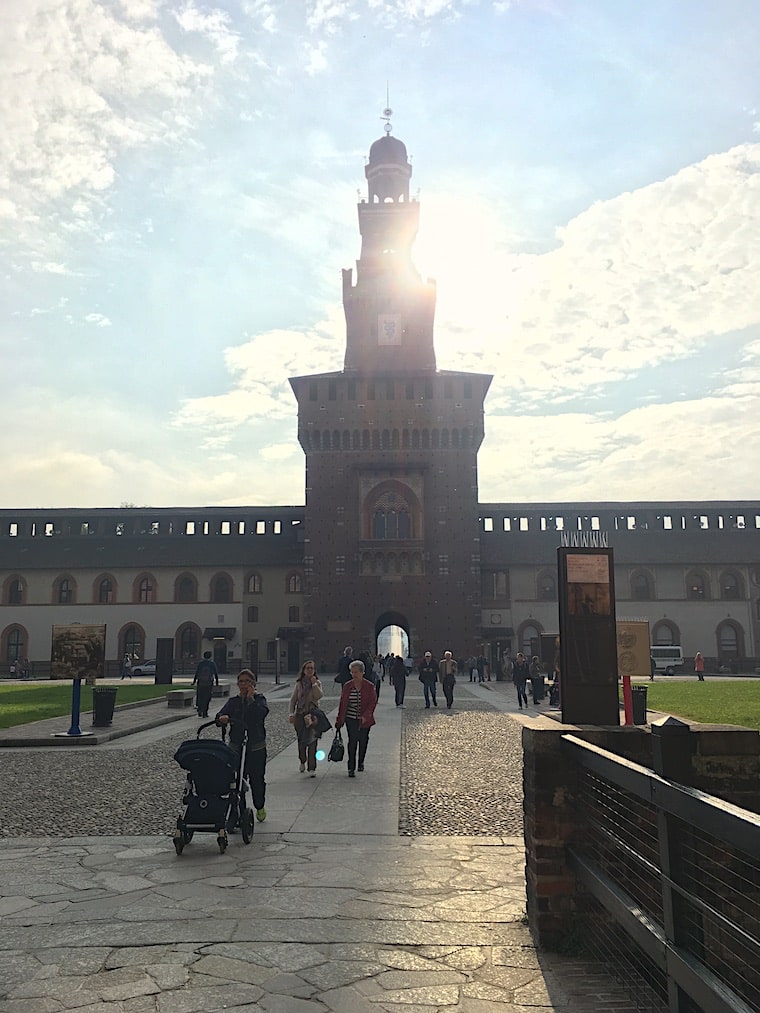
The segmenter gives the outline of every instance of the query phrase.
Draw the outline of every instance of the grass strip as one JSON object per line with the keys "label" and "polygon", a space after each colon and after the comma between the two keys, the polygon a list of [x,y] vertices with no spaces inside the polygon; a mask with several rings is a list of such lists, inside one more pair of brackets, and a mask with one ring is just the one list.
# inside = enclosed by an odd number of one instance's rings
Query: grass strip
{"label": "grass strip", "polygon": [[760,731],[760,681],[754,679],[740,680],[711,679],[707,676],[705,681],[669,682],[665,680],[634,684],[647,686],[647,707],[688,721],[710,724],[723,724],[736,725]]}
{"label": "grass strip", "polygon": [[[43,682],[26,685],[0,685],[0,730],[36,721],[72,714],[72,681],[67,680],[59,682]],[[150,684],[131,684],[117,687],[116,706],[165,696],[171,686]],[[92,712],[93,708],[92,687],[83,684],[81,688],[80,713]]]}

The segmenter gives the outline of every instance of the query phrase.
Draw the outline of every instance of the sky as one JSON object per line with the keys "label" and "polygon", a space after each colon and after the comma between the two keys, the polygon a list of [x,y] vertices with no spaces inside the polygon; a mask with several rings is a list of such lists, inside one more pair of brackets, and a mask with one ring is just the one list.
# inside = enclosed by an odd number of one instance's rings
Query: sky
{"label": "sky", "polygon": [[0,7],[0,353],[3,369],[0,506],[10,508],[303,504],[305,459],[296,439],[297,408],[288,377],[342,369],[345,344],[340,269],[354,266],[360,251],[356,204],[366,193],[365,159],[389,101],[393,133],[408,146],[421,212],[413,259],[422,276],[437,280],[436,345],[438,368],[493,373],[478,464],[480,501],[757,500],[760,440],[760,4],[751,0],[302,0],[5,0]]}

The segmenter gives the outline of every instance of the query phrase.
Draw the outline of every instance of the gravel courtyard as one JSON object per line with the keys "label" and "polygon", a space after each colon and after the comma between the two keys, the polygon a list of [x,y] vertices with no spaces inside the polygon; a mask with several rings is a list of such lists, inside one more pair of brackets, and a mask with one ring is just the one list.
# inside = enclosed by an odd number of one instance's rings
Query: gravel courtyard
{"label": "gravel courtyard", "polygon": [[[167,727],[166,735],[147,745],[132,746],[128,737],[103,748],[67,750],[40,748],[3,750],[3,790],[0,802],[0,837],[14,837],[37,833],[52,837],[163,834],[171,832],[178,810],[185,777],[172,755],[188,734]],[[474,698],[460,681],[457,687],[454,710],[447,712],[445,705],[425,710],[420,685],[409,679],[403,719],[399,821],[400,835],[518,836],[522,834],[522,755],[519,725],[507,715]],[[287,698],[271,695],[267,726],[269,757],[294,744],[294,733],[287,720]],[[325,679],[325,709],[328,713],[338,705],[337,686]],[[367,763],[381,762],[370,741]],[[381,692],[389,695],[393,690],[385,683]]]}

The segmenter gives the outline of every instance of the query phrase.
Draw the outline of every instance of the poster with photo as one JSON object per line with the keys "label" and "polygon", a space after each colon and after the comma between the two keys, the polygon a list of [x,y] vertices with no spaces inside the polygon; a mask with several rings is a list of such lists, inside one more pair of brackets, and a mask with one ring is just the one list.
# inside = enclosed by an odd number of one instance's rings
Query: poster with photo
{"label": "poster with photo", "polygon": [[84,679],[88,677],[103,678],[104,671],[106,625],[95,625],[72,624],[53,626],[52,631],[51,666],[51,679]]}
{"label": "poster with photo", "polygon": [[610,616],[612,607],[608,556],[604,554],[574,554],[567,554],[567,598],[568,614],[575,616]]}

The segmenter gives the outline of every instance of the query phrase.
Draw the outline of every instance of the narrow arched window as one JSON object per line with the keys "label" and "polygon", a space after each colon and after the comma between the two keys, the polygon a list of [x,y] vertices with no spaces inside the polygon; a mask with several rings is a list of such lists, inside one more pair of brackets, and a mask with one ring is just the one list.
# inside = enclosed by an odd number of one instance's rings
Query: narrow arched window
{"label": "narrow arched window", "polygon": [[649,577],[646,573],[639,571],[632,576],[631,585],[632,598],[636,600],[652,600],[652,594],[651,583]]}
{"label": "narrow arched window", "polygon": [[721,582],[721,595],[724,600],[739,600],[741,596],[739,582],[735,574],[731,572],[727,572],[722,575]]}
{"label": "narrow arched window", "polygon": [[398,514],[398,537],[401,539],[406,539],[411,537],[411,529],[410,516],[407,510],[401,509]]}
{"label": "narrow arched window", "polygon": [[375,511],[373,521],[373,537],[376,539],[383,539],[386,537],[385,514],[383,510],[379,509]]}
{"label": "narrow arched window", "polygon": [[211,601],[214,603],[226,603],[232,601],[232,584],[230,579],[225,575],[218,575],[213,579],[211,590]]}

